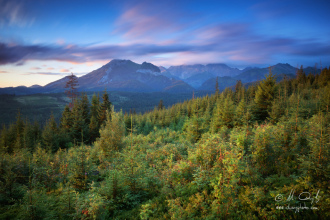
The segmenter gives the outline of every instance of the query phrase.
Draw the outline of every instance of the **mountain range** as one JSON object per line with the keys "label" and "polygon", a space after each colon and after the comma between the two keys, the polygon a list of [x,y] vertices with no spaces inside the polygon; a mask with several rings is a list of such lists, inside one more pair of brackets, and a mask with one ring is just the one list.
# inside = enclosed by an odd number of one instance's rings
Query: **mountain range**
{"label": "mountain range", "polygon": [[[216,79],[218,79],[220,90],[235,85],[238,79],[244,83],[248,83],[264,79],[265,75],[269,73],[269,68],[248,67],[242,70],[230,67],[225,64],[213,64],[201,65],[203,64],[190,65],[172,66],[168,68],[155,66],[151,63],[144,62],[140,65],[129,60],[123,60],[115,59],[100,68],[78,78],[78,91],[100,91],[104,90],[111,91],[148,92],[190,93],[194,90],[203,90],[214,91],[215,87]],[[11,94],[22,95],[38,93],[52,93],[63,92],[65,85],[68,80],[68,76],[50,83],[44,86],[35,85],[28,87],[23,86],[15,87],[0,88],[0,94]],[[296,68],[288,64],[279,63],[271,67],[272,73],[280,78],[285,74],[289,77],[295,77]],[[313,73],[311,74],[319,73],[321,70],[308,67],[304,69],[306,74]]]}

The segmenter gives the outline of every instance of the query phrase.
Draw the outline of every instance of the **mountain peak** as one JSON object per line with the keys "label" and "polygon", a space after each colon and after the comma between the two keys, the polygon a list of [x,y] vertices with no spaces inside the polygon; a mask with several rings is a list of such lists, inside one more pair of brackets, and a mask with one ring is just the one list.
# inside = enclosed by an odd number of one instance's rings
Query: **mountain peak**
{"label": "mountain peak", "polygon": [[36,84],[29,87],[30,88],[41,88],[42,86]]}
{"label": "mountain peak", "polygon": [[130,60],[118,59],[114,59],[112,60],[107,64],[105,65],[109,66],[108,65],[112,67],[124,65],[134,63]]}
{"label": "mountain peak", "polygon": [[228,65],[221,63],[212,63],[210,64],[205,65],[208,67],[222,67],[229,68]]}
{"label": "mountain peak", "polygon": [[159,68],[159,67],[156,66],[151,63],[143,62],[141,65],[140,69],[149,70],[153,71],[151,72],[156,72],[160,73],[161,72]]}

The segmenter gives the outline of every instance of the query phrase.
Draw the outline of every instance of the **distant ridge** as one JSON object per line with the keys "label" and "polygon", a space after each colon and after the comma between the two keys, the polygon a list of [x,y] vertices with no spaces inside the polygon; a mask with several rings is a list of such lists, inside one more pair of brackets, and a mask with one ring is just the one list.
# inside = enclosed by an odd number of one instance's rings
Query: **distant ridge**
{"label": "distant ridge", "polygon": [[[171,66],[167,68],[161,66],[159,67],[151,63],[145,62],[138,64],[130,60],[118,59],[113,59],[108,63],[101,67],[83,76],[78,78],[79,87],[78,88],[79,91],[102,91],[105,89],[109,91],[147,92],[161,92],[184,93],[188,93],[194,90],[201,90],[214,91],[216,78],[218,77],[220,90],[233,85],[240,79],[243,83],[248,83],[264,79],[266,74],[269,72],[269,68],[248,67],[242,70],[230,67],[225,64],[219,63],[203,65],[201,64],[189,65]],[[38,93],[53,93],[64,92],[67,80],[67,76],[43,86],[35,85],[28,87],[23,86],[15,87],[0,88],[0,94],[11,94],[22,95]],[[271,67],[272,73],[280,79],[285,75],[290,77],[294,77],[298,69],[286,63],[279,63]],[[320,73],[320,69],[308,67],[303,69],[306,75]]]}

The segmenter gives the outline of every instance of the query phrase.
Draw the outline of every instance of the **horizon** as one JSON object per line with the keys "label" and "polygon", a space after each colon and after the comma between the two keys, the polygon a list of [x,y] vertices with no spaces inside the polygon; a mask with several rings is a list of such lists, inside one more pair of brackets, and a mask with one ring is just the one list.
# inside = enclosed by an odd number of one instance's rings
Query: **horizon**
{"label": "horizon", "polygon": [[330,18],[327,12],[330,3],[326,1],[248,1],[238,1],[222,3],[223,1],[177,1],[156,2],[148,0],[144,1],[100,1],[92,3],[88,1],[50,1],[0,0],[0,88],[39,85],[43,86],[66,76],[73,72],[76,76],[81,76],[99,68],[114,59],[127,59],[140,64],[145,61],[166,68],[170,66],[221,63],[241,70],[248,66],[263,68],[280,63],[287,63],[294,67],[298,66],[324,68],[330,65],[330,30],[327,22]]}
{"label": "horizon", "polygon": [[[247,66],[243,68],[240,69],[240,68],[230,66],[224,63],[210,63],[204,64],[194,63],[196,64],[191,64],[185,65],[187,64],[179,65],[176,66],[188,66],[201,65],[205,66],[207,65],[218,64],[222,64],[226,65],[231,68],[236,68],[242,71],[243,70],[246,68],[250,67],[251,68],[267,68],[281,64],[285,65],[287,64],[295,68],[301,68],[299,67],[295,67],[288,63],[277,63],[270,66],[262,66],[258,67],[254,66]],[[52,81],[44,85],[34,84],[29,86],[23,85],[13,86],[16,87],[24,87],[41,86],[45,86],[48,84],[55,82],[56,80],[54,81]],[[67,76],[71,75],[71,72],[65,75],[62,75],[62,77],[58,79],[59,80],[64,78]],[[83,74],[77,75],[76,76],[79,78],[90,73],[92,73],[91,72]],[[110,61],[101,66],[98,67],[94,70],[96,70],[111,62],[113,60],[110,60]],[[132,60],[128,60],[135,63],[136,63],[140,65],[144,62],[150,63],[146,61],[139,63]],[[166,67],[162,66],[163,67],[167,70],[169,70],[167,69],[174,66],[170,66]],[[115,60],[126,60],[124,59],[112,59]],[[304,66],[304,68],[310,67],[312,66]],[[324,66],[323,68],[328,68],[328,66]],[[7,88],[5,87],[0,87],[1,88]],[[76,75],[74,73],[72,74]],[[159,67],[161,66],[156,66]],[[319,69],[321,68],[316,68]]]}

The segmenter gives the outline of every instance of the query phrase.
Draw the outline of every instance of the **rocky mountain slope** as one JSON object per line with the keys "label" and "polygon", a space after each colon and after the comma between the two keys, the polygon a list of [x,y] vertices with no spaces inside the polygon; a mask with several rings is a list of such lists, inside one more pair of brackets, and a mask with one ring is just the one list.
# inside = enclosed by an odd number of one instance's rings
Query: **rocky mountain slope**
{"label": "rocky mountain slope", "polygon": [[[172,66],[168,68],[155,66],[151,63],[143,62],[142,64],[138,64],[129,60],[124,60],[114,59],[105,65],[83,76],[78,78],[79,87],[78,88],[79,91],[102,91],[106,89],[108,91],[148,92],[171,92],[175,93],[190,92],[194,90],[201,90],[214,91],[216,79],[217,76],[220,90],[233,85],[240,79],[243,83],[248,83],[264,79],[269,72],[269,68],[248,67],[242,70],[236,68],[232,68],[224,64],[190,65]],[[20,95],[38,93],[50,93],[63,92],[68,78],[66,77],[50,83],[43,87],[36,85],[29,87],[22,86],[18,87],[14,87],[0,88],[0,94],[15,94]],[[298,69],[290,65],[279,63],[271,67],[272,73],[282,79],[286,75],[293,78]],[[304,69],[306,75],[310,73],[315,74],[320,72],[320,70],[312,67],[308,67]]]}

